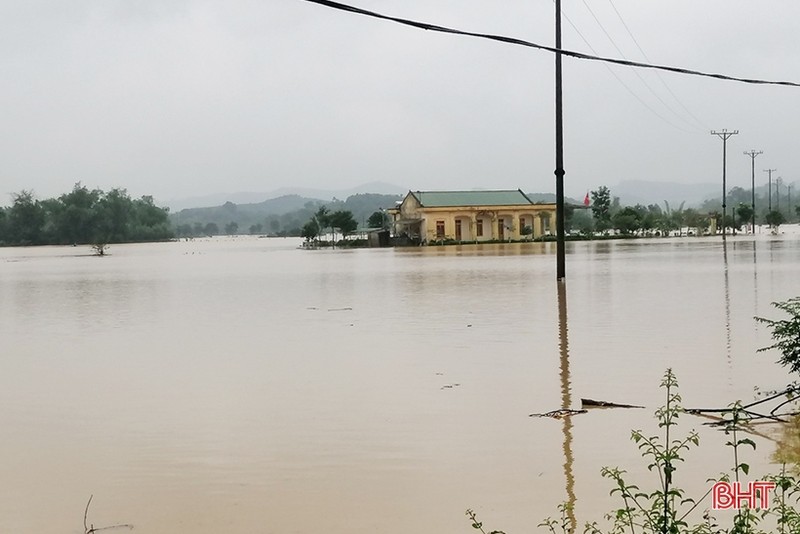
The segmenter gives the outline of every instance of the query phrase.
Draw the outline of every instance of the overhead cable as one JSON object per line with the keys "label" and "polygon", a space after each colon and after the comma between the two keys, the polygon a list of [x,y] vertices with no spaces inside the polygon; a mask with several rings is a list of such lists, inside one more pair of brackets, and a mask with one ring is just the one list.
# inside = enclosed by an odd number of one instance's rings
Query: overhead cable
{"label": "overhead cable", "polygon": [[[650,111],[654,115],[662,121],[679,130],[688,133],[693,133],[685,129],[666,118],[652,107],[633,90],[615,71],[612,67],[604,63],[603,65],[629,93],[632,96],[644,107]],[[578,36],[582,39],[589,50],[596,54],[597,52],[567,14],[562,9],[562,15]]]}
{"label": "overhead cable", "polygon": [[429,31],[474,37],[557,53],[578,59],[590,60],[635,67],[659,70],[689,75],[705,77],[751,84],[800,87],[800,83],[789,81],[778,81],[744,78],[715,73],[710,73],[676,67],[638,62],[627,60],[590,55],[579,52],[547,46],[516,38],[492,34],[487,34],[467,31],[386,15],[341,3],[328,0],[303,0],[305,1],[344,11],[379,19],[392,21],[404,25],[410,26]]}
{"label": "overhead cable", "polygon": [[[691,128],[697,131],[698,127],[686,119],[674,110],[652,87],[641,73],[636,68],[631,70],[652,95],[672,114]],[[583,0],[583,4],[609,41],[623,59],[628,59],[592,9],[587,0]],[[597,54],[596,50],[592,50],[593,53]]]}
{"label": "overhead cable", "polygon": [[[694,114],[672,90],[663,78],[659,72],[655,72],[658,79],[684,111],[695,120],[696,123],[700,125],[702,129],[708,131],[711,129]],[[634,43],[642,55],[646,62],[650,62],[651,61],[641,46],[612,0],[608,0],[611,6]]]}

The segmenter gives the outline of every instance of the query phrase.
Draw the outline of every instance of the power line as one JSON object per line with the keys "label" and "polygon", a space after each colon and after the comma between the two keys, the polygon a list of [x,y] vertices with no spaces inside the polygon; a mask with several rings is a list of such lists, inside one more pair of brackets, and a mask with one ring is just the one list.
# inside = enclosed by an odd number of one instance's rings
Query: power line
{"label": "power line", "polygon": [[[692,124],[679,114],[666,102],[655,91],[638,70],[634,69],[632,70],[637,77],[654,97],[671,113],[690,127],[696,130],[699,129],[693,124]],[[584,5],[607,38],[623,59],[627,60],[628,59],[616,42],[604,26],[598,17],[588,4],[586,0],[582,0]]]}
{"label": "power line", "polygon": [[710,73],[677,67],[638,62],[627,60],[590,55],[574,51],[561,49],[506,36],[465,31],[418,21],[385,15],[341,3],[328,0],[302,0],[335,9],[389,21],[425,30],[443,33],[468,36],[552,52],[575,58],[642,68],[652,69],[689,75],[760,85],[775,85],[795,87],[800,87],[800,83],[789,81],[779,81],[745,78],[715,73]]}
{"label": "power line", "polygon": [[771,212],[772,210],[772,206],[771,202],[772,198],[772,173],[778,170],[776,169],[764,169],[763,172],[767,172],[769,176],[768,187],[768,211]]}
{"label": "power line", "polygon": [[[659,113],[643,99],[618,75],[616,71],[604,62],[603,65],[627,91],[647,109],[657,117],[674,128],[684,132],[691,133],[687,130],[674,123]],[[568,16],[564,12],[562,7],[562,15],[585,44],[593,53],[597,54],[596,51],[586,38]]]}
{"label": "power line", "polygon": [[755,235],[755,158],[759,155],[763,153],[762,151],[750,150],[743,153],[751,157],[752,170],[751,179],[751,201],[752,217],[751,215],[752,223],[752,231]]}
{"label": "power line", "polygon": [[723,142],[723,162],[722,185],[722,206],[723,210],[722,225],[722,236],[724,241],[726,238],[726,226],[727,222],[726,203],[726,150],[727,140],[734,135],[739,134],[738,129],[731,132],[727,131],[727,128],[720,131],[711,131],[711,135],[717,135]]}
{"label": "power line", "polygon": [[[703,122],[694,115],[678,96],[674,93],[669,85],[668,85],[659,72],[655,73],[661,83],[667,90],[680,107],[699,125],[705,130],[709,129]],[[623,26],[640,52],[645,61],[651,63],[650,59],[645,52],[627,24],[612,0],[608,0]]]}

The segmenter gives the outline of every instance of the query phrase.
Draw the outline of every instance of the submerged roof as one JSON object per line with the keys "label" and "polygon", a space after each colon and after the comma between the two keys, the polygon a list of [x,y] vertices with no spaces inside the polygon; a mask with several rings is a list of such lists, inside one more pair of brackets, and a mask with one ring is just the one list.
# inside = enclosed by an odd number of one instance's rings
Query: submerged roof
{"label": "submerged roof", "polygon": [[520,190],[459,191],[414,191],[410,192],[419,202],[422,207],[447,207],[470,206],[502,206],[535,204]]}

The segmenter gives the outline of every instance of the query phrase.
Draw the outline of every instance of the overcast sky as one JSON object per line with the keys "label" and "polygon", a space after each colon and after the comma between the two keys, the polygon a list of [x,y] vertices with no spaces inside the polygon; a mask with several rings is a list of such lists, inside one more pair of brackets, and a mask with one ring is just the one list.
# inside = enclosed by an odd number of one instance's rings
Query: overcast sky
{"label": "overcast sky", "polygon": [[[0,3],[0,204],[8,203],[8,193],[32,188],[39,197],[59,196],[79,180],[89,187],[126,187],[133,196],[151,194],[161,200],[223,192],[266,191],[286,186],[342,189],[377,180],[417,189],[521,188],[527,191],[554,191],[554,150],[553,57],[550,53],[466,37],[438,34],[334,10],[301,0],[6,0]],[[634,69],[564,58],[566,194],[580,198],[589,189],[633,179],[684,182],[721,182],[722,143],[709,129],[740,130],[728,143],[728,184],[750,186],[750,160],[742,152],[753,148],[765,151],[756,161],[757,181],[766,181],[765,168],[772,167],[786,182],[799,179],[800,88],[752,85]],[[564,0],[564,48],[645,62],[637,42],[651,62],[746,77],[800,81],[800,3],[796,0],[751,1],[735,0]],[[502,34],[545,44],[554,43],[552,0],[352,0],[354,6],[479,32]]]}

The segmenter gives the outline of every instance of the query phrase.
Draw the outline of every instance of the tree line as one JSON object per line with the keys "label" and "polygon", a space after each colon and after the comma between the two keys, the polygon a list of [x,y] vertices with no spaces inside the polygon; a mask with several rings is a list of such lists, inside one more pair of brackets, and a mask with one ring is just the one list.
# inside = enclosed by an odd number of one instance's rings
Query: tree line
{"label": "tree line", "polygon": [[157,241],[173,238],[173,232],[168,219],[168,209],[156,206],[151,195],[132,200],[125,189],[116,188],[106,192],[99,189],[89,189],[77,182],[70,192],[57,197],[41,200],[36,198],[32,191],[25,190],[12,194],[12,205],[7,207],[0,207],[0,245],[24,246],[31,245],[98,244]]}
{"label": "tree line", "polygon": [[[723,216],[720,200],[707,201],[698,209],[691,208],[685,209],[683,203],[676,207],[672,207],[665,200],[663,209],[659,204],[625,206],[621,206],[618,197],[613,197],[608,187],[602,186],[591,192],[591,216],[571,217],[567,209],[568,225],[583,234],[606,233],[612,230],[623,235],[669,235],[673,232],[685,229],[690,233],[702,234],[708,231],[713,220],[717,228],[727,227],[735,231],[748,227],[753,218],[752,198],[751,193],[740,188],[733,188],[729,194],[727,214]],[[764,209],[757,217],[756,223],[776,227],[800,216],[800,206],[789,206],[786,201],[783,209]],[[758,198],[758,206],[767,204],[767,199]]]}
{"label": "tree line", "polygon": [[345,239],[356,230],[358,226],[357,222],[353,216],[353,213],[347,210],[339,210],[332,212],[325,206],[320,206],[315,213],[303,227],[301,231],[301,236],[308,242],[313,242],[320,244],[323,236],[330,235],[330,240],[325,241],[335,244],[337,232],[343,240]]}

